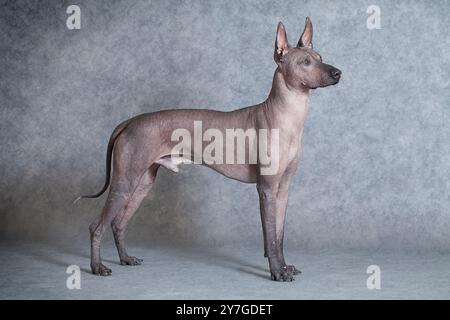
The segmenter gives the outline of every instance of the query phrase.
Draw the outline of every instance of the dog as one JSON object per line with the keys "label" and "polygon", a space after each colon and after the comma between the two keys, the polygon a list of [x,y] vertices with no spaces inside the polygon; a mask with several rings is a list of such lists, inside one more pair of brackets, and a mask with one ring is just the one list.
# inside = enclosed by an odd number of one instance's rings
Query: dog
{"label": "dog", "polygon": [[[264,242],[264,255],[268,260],[272,281],[294,281],[294,275],[301,273],[295,266],[286,264],[283,251],[284,228],[289,186],[301,157],[304,122],[308,112],[310,90],[337,84],[341,77],[341,71],[333,66],[323,63],[321,55],[312,48],[313,26],[311,20],[307,16],[303,32],[296,46],[292,47],[288,42],[284,25],[280,21],[277,27],[274,55],[276,67],[271,90],[267,99],[262,103],[228,112],[199,109],[168,110],[138,115],[119,124],[111,134],[107,148],[106,165],[106,181],[101,191],[94,195],[87,195],[77,198],[96,198],[103,194],[109,186],[109,194],[101,214],[89,227],[91,238],[91,267],[93,274],[104,276],[112,275],[111,269],[102,264],[100,253],[100,244],[107,226],[111,225],[121,265],[139,265],[143,260],[127,254],[124,241],[125,230],[131,218],[154,184],[158,170],[161,166],[177,173],[179,163],[192,161],[209,167],[229,178],[243,182],[256,184],[259,200]],[[280,157],[270,157],[276,170],[268,174],[263,172],[268,167],[262,163],[260,156],[254,163],[216,163],[212,161],[194,161],[205,149],[204,140],[200,145],[199,151],[181,147],[174,156],[173,149],[177,145],[172,136],[176,130],[195,135],[196,125],[201,122],[200,134],[212,128],[217,133],[225,133],[228,129],[255,130],[265,130],[271,146],[270,154],[275,156],[275,148]],[[254,135],[248,143],[255,145]],[[246,151],[245,160],[251,154]],[[232,151],[233,158],[238,152]]]}

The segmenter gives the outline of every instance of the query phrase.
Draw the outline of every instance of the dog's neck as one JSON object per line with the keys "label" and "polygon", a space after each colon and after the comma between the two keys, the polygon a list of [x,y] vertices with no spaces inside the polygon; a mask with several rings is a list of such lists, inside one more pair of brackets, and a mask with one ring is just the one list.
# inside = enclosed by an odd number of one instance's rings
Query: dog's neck
{"label": "dog's neck", "polygon": [[303,90],[296,90],[289,88],[284,79],[278,67],[274,75],[271,91],[267,99],[263,104],[266,114],[274,120],[278,126],[282,126],[292,124],[300,130],[302,130],[305,119],[308,111],[309,103],[309,91],[308,87]]}

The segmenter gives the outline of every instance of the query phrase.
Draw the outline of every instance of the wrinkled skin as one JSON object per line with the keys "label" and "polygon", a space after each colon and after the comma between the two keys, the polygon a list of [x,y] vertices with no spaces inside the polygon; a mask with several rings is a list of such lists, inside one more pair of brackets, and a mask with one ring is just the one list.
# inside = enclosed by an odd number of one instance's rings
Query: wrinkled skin
{"label": "wrinkled skin", "polygon": [[[291,47],[287,40],[285,29],[282,23],[278,25],[275,45],[274,60],[277,65],[270,94],[263,103],[229,112],[222,112],[210,110],[171,110],[139,115],[120,124],[114,131],[108,144],[107,161],[107,175],[104,187],[98,194],[84,197],[91,198],[100,196],[110,185],[109,194],[100,217],[90,225],[91,241],[91,267],[94,274],[106,276],[111,274],[111,270],[102,264],[100,256],[100,244],[107,226],[111,225],[121,264],[126,265],[140,265],[142,260],[127,254],[124,243],[125,230],[133,215],[154,184],[158,169],[162,166],[173,171],[178,171],[177,164],[170,154],[177,141],[171,141],[171,133],[178,128],[184,128],[193,134],[193,122],[202,120],[203,130],[214,128],[224,133],[227,128],[279,129],[279,152],[278,169],[274,175],[261,175],[261,164],[218,164],[206,165],[227,177],[247,183],[255,183],[258,190],[264,241],[264,254],[268,258],[272,281],[292,281],[300,271],[285,262],[283,251],[284,228],[289,186],[300,160],[304,121],[307,115],[310,89],[337,84],[340,78],[340,71],[330,65],[323,63],[321,57],[312,47],[312,22],[307,17],[304,30],[296,47]],[[111,164],[114,169],[110,180]],[[185,155],[192,158],[193,154]]]}

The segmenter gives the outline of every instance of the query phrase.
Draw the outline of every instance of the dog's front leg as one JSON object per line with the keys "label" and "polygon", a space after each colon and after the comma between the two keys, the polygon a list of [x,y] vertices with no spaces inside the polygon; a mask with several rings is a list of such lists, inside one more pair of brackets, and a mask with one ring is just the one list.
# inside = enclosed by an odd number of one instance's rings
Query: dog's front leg
{"label": "dog's front leg", "polygon": [[288,272],[289,272],[295,275],[302,272],[293,265],[287,265],[284,258],[284,248],[283,248],[286,213],[288,202],[288,198],[290,182],[296,167],[297,166],[293,166],[287,170],[286,170],[280,183],[277,195],[277,204],[276,223],[276,227],[277,239],[280,243],[279,248],[279,260],[283,267],[287,268]]}
{"label": "dog's front leg", "polygon": [[269,261],[269,266],[271,274],[271,279],[277,281],[294,281],[293,272],[287,269],[284,261],[282,249],[284,228],[284,217],[286,205],[283,201],[287,201],[287,197],[280,197],[279,192],[279,182],[267,184],[265,183],[258,183],[257,187],[259,195],[260,203],[261,217],[263,229],[265,253]]}

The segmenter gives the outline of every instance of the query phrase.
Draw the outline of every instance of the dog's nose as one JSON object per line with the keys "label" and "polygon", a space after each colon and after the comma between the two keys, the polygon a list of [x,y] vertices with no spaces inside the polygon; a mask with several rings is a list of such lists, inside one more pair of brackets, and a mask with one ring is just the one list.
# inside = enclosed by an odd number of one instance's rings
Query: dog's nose
{"label": "dog's nose", "polygon": [[338,80],[340,77],[342,72],[338,69],[335,68],[331,70],[331,77],[334,79]]}

